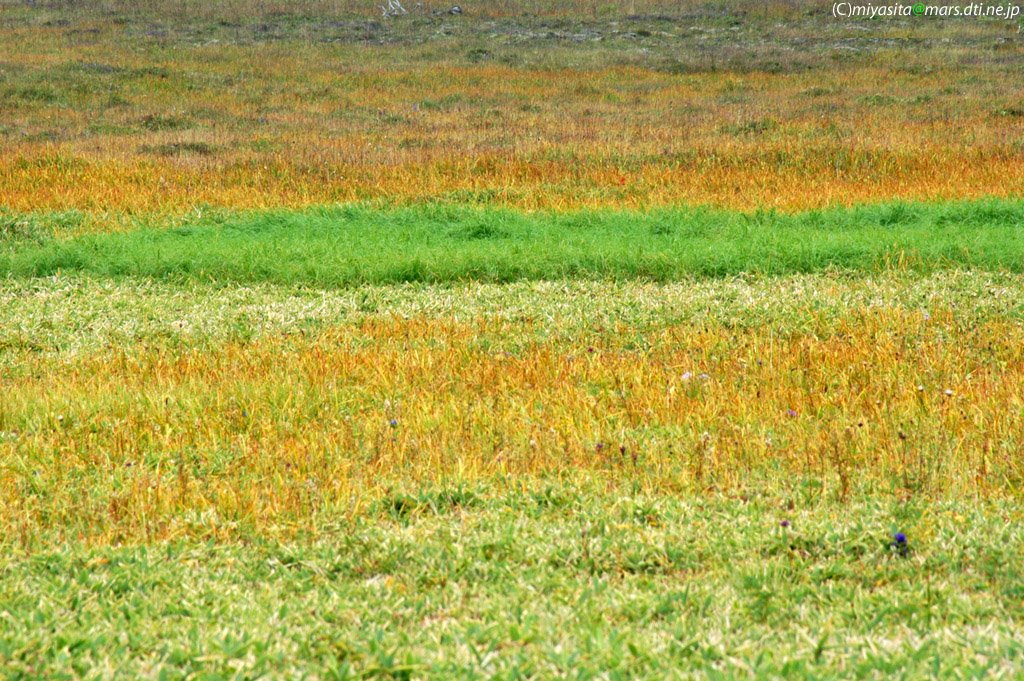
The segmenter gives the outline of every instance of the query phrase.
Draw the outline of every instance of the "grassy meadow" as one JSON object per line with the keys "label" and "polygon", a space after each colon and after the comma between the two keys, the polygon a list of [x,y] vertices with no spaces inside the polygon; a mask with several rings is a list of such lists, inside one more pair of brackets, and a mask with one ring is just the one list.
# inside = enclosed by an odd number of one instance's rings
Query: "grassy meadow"
{"label": "grassy meadow", "polygon": [[1021,192],[1024,103],[1017,24],[991,21],[842,22],[831,17],[831,3],[667,0],[524,2],[481,0],[459,16],[432,2],[388,20],[370,0],[101,2],[4,2],[0,3],[0,145],[0,195],[9,209],[181,213],[199,204],[270,209],[372,200],[404,203],[439,200],[533,209],[626,208],[708,204],[725,208],[798,210],[871,202],[1018,196]]}
{"label": "grassy meadow", "polygon": [[1024,202],[1024,97],[1018,24],[983,20],[836,20],[825,2],[496,0],[452,6],[408,1],[396,17],[357,0],[0,3],[0,679],[1020,678],[1024,673]]}

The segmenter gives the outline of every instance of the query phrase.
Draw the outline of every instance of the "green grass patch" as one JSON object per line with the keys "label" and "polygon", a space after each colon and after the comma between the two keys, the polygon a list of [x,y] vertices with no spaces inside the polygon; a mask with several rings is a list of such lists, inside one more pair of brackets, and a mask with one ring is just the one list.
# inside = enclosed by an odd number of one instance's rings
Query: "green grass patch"
{"label": "green grass patch", "polygon": [[[25,553],[13,546],[0,557],[0,613],[0,673],[7,678],[498,678],[916,678],[1014,677],[1024,663],[1024,577],[1017,560],[1024,548],[1019,506],[999,504],[910,504],[872,502],[788,508],[785,497],[687,500],[664,496],[623,495],[545,486],[503,492],[462,488],[398,494],[358,519],[340,520],[318,541],[191,542],[103,548],[74,545]],[[893,545],[896,531],[908,537],[905,549]],[[215,532],[219,518],[196,518]]]}
{"label": "green grass patch", "polygon": [[698,209],[540,213],[434,205],[384,209],[356,206],[250,212],[215,212],[191,219],[142,221],[134,231],[51,238],[44,243],[0,239],[0,274],[22,277],[51,275],[63,271],[81,271],[99,275],[288,284],[337,287],[368,283],[481,281],[488,282],[568,278],[672,280],[688,277],[719,277],[747,273],[778,275],[834,269],[871,272],[893,269],[922,272],[956,268],[1024,272],[1024,201],[993,200],[980,202],[895,204],[788,214],[767,211],[745,213]]}

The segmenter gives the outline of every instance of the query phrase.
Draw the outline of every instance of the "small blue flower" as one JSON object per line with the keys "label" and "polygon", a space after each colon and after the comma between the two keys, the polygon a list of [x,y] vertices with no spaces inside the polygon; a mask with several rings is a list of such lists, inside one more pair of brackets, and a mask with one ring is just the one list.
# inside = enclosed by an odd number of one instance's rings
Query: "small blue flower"
{"label": "small blue flower", "polygon": [[893,542],[890,546],[902,557],[906,557],[910,554],[910,549],[906,535],[902,532],[896,532],[893,536]]}
{"label": "small blue flower", "polygon": [[788,520],[783,520],[779,523],[782,528],[786,528],[790,527],[790,521]]}
{"label": "small blue flower", "polygon": [[398,420],[394,418],[390,419],[389,424],[392,428],[396,428],[398,425]]}

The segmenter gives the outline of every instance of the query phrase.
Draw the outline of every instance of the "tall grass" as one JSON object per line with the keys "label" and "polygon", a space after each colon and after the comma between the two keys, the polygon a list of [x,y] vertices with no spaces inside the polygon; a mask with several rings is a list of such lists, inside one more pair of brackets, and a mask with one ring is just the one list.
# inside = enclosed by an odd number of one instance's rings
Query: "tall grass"
{"label": "tall grass", "polygon": [[[582,18],[499,21],[476,15],[408,21],[347,20],[275,14],[282,3],[144,3],[126,14],[89,10],[94,3],[41,3],[15,13],[24,20],[0,27],[0,203],[21,210],[179,211],[203,204],[245,208],[295,206],[377,199],[412,202],[439,199],[545,209],[703,204],[745,209],[765,207],[793,210],[869,201],[1018,195],[1024,191],[1020,92],[1013,88],[1020,49],[1011,26],[996,22],[878,22],[854,25],[793,3],[788,23],[750,19],[763,4],[743,1],[741,13],[704,5],[681,21],[642,17],[615,22]],[[218,20],[205,13],[245,9],[267,20]]]}
{"label": "tall grass", "polygon": [[[679,319],[654,314],[641,324],[613,291],[569,298],[555,313],[502,315],[460,315],[445,312],[444,300],[459,294],[440,286],[429,293],[439,310],[404,316],[382,312],[318,327],[278,304],[276,331],[257,333],[243,306],[227,317],[219,339],[136,332],[138,338],[56,356],[28,345],[3,351],[4,396],[0,408],[0,527],[55,542],[77,536],[99,541],[177,539],[205,532],[197,518],[212,514],[222,539],[298,531],[313,535],[329,518],[358,516],[367,504],[395,490],[506,479],[524,484],[589,479],[608,487],[701,497],[704,493],[761,494],[766,490],[841,503],[872,496],[900,500],[1019,496],[1024,472],[1019,452],[1024,365],[1024,329],[1014,317],[976,315],[935,301],[925,310],[870,303],[843,311],[817,310],[798,282],[780,282],[779,291],[794,297],[757,325],[739,326],[704,309]],[[57,308],[23,305],[28,320],[43,313],[52,328],[62,321]],[[163,313],[175,328],[193,323],[170,299]],[[102,334],[106,319],[99,315],[81,334]],[[125,297],[100,302],[117,318]],[[47,325],[36,325],[39,345],[48,343]],[[666,305],[682,293],[663,294]]]}

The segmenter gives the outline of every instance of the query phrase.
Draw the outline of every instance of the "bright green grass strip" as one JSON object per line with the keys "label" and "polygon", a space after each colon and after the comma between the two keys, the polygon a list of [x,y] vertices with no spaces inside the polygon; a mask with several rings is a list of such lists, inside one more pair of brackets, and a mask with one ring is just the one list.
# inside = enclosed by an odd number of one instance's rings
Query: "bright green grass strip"
{"label": "bright green grass strip", "polygon": [[895,204],[785,215],[772,212],[748,214],[698,209],[681,209],[640,212],[595,211],[560,214],[438,206],[386,209],[351,206],[289,211],[220,213],[177,222],[173,227],[151,223],[129,232],[84,235],[68,239],[42,235],[45,230],[19,229],[0,246],[0,273],[19,277],[49,275],[62,271],[81,271],[100,275],[289,284],[335,287],[369,283],[481,281],[492,282],[569,278],[639,278],[664,282],[685,277],[720,277],[745,272],[776,275],[819,271],[828,268],[863,271],[901,268],[923,273],[951,267],[1024,272],[1024,201],[993,201],[928,204]]}
{"label": "bright green grass strip", "polygon": [[[0,559],[0,674],[6,678],[422,678],[426,679],[619,678],[1019,678],[1024,665],[1024,577],[1018,560],[1024,545],[1019,505],[904,503],[861,500],[842,506],[826,504],[787,510],[783,498],[689,500],[663,496],[610,496],[579,489],[540,487],[491,495],[462,487],[391,498],[365,519],[337,522],[333,531],[315,542],[183,543],[91,549],[78,544],[26,554],[11,544]],[[909,538],[905,555],[890,546],[898,530]]]}

